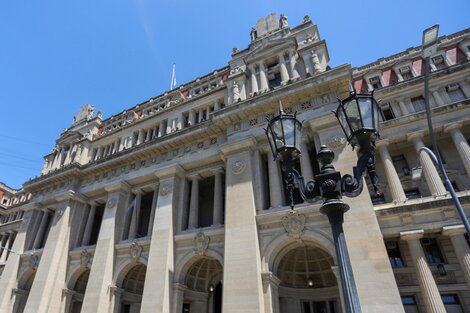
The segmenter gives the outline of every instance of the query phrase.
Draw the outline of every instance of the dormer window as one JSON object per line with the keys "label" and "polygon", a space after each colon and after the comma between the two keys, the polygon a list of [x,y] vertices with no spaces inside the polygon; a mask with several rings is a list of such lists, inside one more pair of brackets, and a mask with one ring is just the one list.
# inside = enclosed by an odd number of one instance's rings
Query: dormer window
{"label": "dormer window", "polygon": [[370,78],[369,81],[373,89],[377,89],[382,87],[382,86],[379,76],[377,76]]}
{"label": "dormer window", "polygon": [[432,57],[431,60],[435,68],[435,70],[439,70],[445,68],[446,66],[444,58],[442,55],[437,55],[439,56]]}
{"label": "dormer window", "polygon": [[409,66],[404,66],[399,69],[400,73],[403,78],[403,80],[407,80],[413,78],[413,73],[412,75],[411,67]]}

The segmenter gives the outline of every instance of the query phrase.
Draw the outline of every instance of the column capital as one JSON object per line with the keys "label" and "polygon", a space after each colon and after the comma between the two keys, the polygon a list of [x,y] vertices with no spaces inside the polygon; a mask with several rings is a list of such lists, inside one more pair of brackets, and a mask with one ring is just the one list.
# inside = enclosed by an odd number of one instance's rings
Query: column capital
{"label": "column capital", "polygon": [[143,194],[144,192],[143,188],[141,187],[135,187],[137,188],[133,188],[132,187],[131,192],[137,195],[138,194]]}
{"label": "column capital", "polygon": [[442,227],[442,233],[444,236],[448,236],[450,237],[458,235],[462,235],[466,233],[466,231],[464,227],[464,225],[453,225],[451,226],[446,226]]}
{"label": "column capital", "polygon": [[55,200],[58,202],[62,202],[71,200],[75,200],[79,195],[76,191],[72,190],[68,190],[63,193],[55,197]]}
{"label": "column capital", "polygon": [[163,179],[171,178],[175,176],[184,177],[184,169],[179,165],[170,165],[172,166],[165,167],[157,171],[155,174],[160,180],[165,180]]}
{"label": "column capital", "polygon": [[62,291],[62,296],[65,297],[71,297],[76,294],[76,291],[65,288]]}
{"label": "column capital", "polygon": [[237,141],[223,144],[220,148],[220,150],[224,156],[226,156],[237,153],[243,151],[251,150],[255,149],[257,142],[255,138],[251,136],[242,140]]}
{"label": "column capital", "polygon": [[462,122],[456,122],[452,123],[449,123],[444,125],[444,132],[446,133],[450,133],[455,129],[461,129],[462,125]]}
{"label": "column capital", "polygon": [[375,142],[376,147],[379,148],[384,147],[388,147],[390,143],[389,139],[382,139],[380,140]]}
{"label": "column capital", "polygon": [[198,173],[194,173],[186,175],[186,178],[191,181],[197,181],[202,179],[202,176]]}
{"label": "column capital", "polygon": [[123,182],[119,182],[105,186],[104,189],[109,193],[116,191],[126,191],[126,192],[130,190],[130,186],[127,182],[121,181]]}
{"label": "column capital", "polygon": [[276,286],[279,286],[281,282],[281,280],[275,275],[271,272],[263,272],[265,273],[261,273],[263,284],[267,285],[268,284],[272,284]]}
{"label": "column capital", "polygon": [[415,230],[400,232],[400,237],[401,239],[406,241],[418,239],[422,238],[424,233],[424,230],[420,229],[421,230]]}
{"label": "column capital", "polygon": [[183,284],[179,283],[173,283],[173,290],[179,291],[183,292],[187,290],[187,286]]}
{"label": "column capital", "polygon": [[220,174],[224,173],[225,170],[224,167],[220,166],[215,168],[214,168],[210,170],[212,174],[213,173],[215,175],[220,173]]}
{"label": "column capital", "polygon": [[416,139],[420,139],[424,137],[424,131],[418,131],[406,135],[407,139],[408,142],[412,142],[416,140]]}

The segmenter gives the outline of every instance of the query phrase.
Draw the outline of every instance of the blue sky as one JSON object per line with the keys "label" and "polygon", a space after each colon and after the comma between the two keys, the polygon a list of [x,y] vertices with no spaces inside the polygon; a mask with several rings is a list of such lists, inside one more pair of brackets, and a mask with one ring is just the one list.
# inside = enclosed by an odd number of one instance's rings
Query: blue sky
{"label": "blue sky", "polygon": [[287,14],[291,26],[298,25],[307,13],[318,26],[321,37],[327,41],[331,67],[346,63],[359,66],[420,44],[422,30],[436,23],[440,23],[440,34],[450,34],[470,26],[470,0],[430,1],[308,1],[304,0],[274,1],[263,0],[259,1],[198,1],[96,0],[66,1],[30,0],[26,1],[2,1],[0,9],[0,108],[2,115],[0,126],[0,180],[18,189],[24,182],[40,173],[43,163],[43,156],[51,150],[62,129],[70,125],[80,106],[91,103],[107,117],[148,99],[169,89],[172,63],[176,63],[178,84],[184,83],[227,65],[233,47],[244,48],[250,42],[249,32],[258,19],[273,12]]}

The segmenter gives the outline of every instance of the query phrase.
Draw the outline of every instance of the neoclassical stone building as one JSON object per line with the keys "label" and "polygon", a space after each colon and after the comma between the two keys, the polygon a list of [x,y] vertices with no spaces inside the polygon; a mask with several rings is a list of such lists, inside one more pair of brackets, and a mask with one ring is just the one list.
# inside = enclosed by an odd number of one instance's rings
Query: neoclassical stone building
{"label": "neoclassical stone building", "polygon": [[[319,170],[315,155],[323,143],[336,153],[335,167],[344,174],[351,173],[358,154],[348,146],[333,114],[337,100],[347,95],[350,80],[358,91],[375,90],[375,98],[381,99],[382,119],[381,139],[377,143],[377,169],[380,179],[380,197],[365,189],[359,197],[344,199],[352,208],[345,216],[345,236],[363,312],[470,312],[470,250],[468,240],[448,193],[427,154],[417,155],[418,148],[430,145],[424,111],[421,48],[415,47],[357,68],[346,65],[330,68],[326,42],[321,39],[316,25],[306,16],[298,26],[290,27],[286,17],[272,14],[258,21],[251,32],[251,44],[244,50],[234,49],[229,65],[105,119],[89,105],[82,107],[70,127],[63,132],[45,161],[41,175],[25,183],[23,189],[33,195],[28,201],[1,208],[0,215],[18,212],[17,218],[2,219],[0,235],[12,234],[8,258],[1,256],[0,312],[77,313],[111,312],[128,313],[144,312],[343,313],[336,256],[328,219],[319,212],[321,202],[306,203],[296,196],[295,213],[289,213],[279,164],[273,161],[264,132],[266,120],[278,114],[278,104],[281,99],[287,112],[296,112],[303,125],[302,154],[297,165],[303,176],[310,180]],[[470,138],[470,29],[439,38],[439,49],[433,57],[430,85],[434,127],[446,168],[466,210],[470,205],[470,149],[466,138]],[[413,180],[411,174],[419,159],[423,169],[423,179]]]}

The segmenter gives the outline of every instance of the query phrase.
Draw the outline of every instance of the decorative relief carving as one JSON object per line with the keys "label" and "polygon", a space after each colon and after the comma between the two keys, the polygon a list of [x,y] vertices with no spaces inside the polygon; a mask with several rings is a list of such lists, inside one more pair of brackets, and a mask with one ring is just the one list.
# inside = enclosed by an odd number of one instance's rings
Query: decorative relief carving
{"label": "decorative relief carving", "polygon": [[305,228],[306,221],[306,217],[302,214],[298,214],[298,212],[296,211],[292,211],[292,210],[287,213],[287,215],[282,218],[282,223],[289,237],[297,238],[301,237]]}
{"label": "decorative relief carving", "polygon": [[210,240],[210,238],[203,233],[198,233],[195,237],[193,242],[194,244],[194,250],[197,255],[203,255],[206,253]]}
{"label": "decorative relief carving", "polygon": [[216,144],[217,142],[217,138],[215,137],[216,138],[211,138],[210,140],[210,144]]}
{"label": "decorative relief carving", "polygon": [[82,251],[80,255],[80,265],[83,267],[89,267],[89,265],[91,258],[91,253],[85,249],[85,250]]}
{"label": "decorative relief carving", "polygon": [[167,185],[163,186],[162,186],[160,190],[160,195],[163,196],[167,196],[171,191],[171,186]]}
{"label": "decorative relief carving", "polygon": [[33,253],[30,253],[25,261],[25,262],[29,268],[36,269],[38,265],[39,261],[39,257]]}
{"label": "decorative relief carving", "polygon": [[336,149],[343,148],[346,144],[346,138],[338,136],[334,136],[329,139],[328,138],[327,145],[330,149]]}
{"label": "decorative relief carving", "polygon": [[234,162],[231,168],[232,173],[236,175],[243,173],[246,167],[246,163],[243,161],[239,160]]}
{"label": "decorative relief carving", "polygon": [[116,198],[112,198],[108,200],[107,205],[108,208],[114,208],[117,204],[117,200]]}
{"label": "decorative relief carving", "polygon": [[134,241],[130,246],[129,250],[131,259],[135,261],[137,261],[141,256],[141,255],[143,248],[138,243]]}

